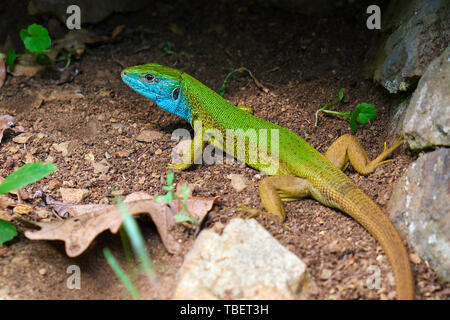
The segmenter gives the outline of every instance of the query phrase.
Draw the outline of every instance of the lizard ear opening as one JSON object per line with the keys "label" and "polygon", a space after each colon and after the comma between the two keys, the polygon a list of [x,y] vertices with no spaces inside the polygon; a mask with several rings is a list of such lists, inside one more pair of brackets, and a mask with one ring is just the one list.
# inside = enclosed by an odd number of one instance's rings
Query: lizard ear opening
{"label": "lizard ear opening", "polygon": [[174,100],[177,100],[179,96],[180,88],[175,88],[172,93],[172,96]]}

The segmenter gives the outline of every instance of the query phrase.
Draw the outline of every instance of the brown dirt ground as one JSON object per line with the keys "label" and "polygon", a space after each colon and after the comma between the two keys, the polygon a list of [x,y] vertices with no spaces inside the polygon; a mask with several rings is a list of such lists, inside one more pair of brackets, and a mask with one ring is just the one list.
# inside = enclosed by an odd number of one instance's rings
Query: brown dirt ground
{"label": "brown dirt ground", "polygon": [[[285,127],[300,135],[322,152],[339,136],[350,131],[347,121],[331,116],[321,116],[318,127],[314,128],[314,113],[322,104],[336,96],[340,88],[345,88],[345,101],[338,109],[346,111],[363,101],[375,104],[380,112],[375,124],[361,127],[356,134],[372,158],[382,151],[391,110],[396,101],[384,90],[362,76],[363,60],[369,45],[371,33],[365,26],[365,9],[372,1],[342,6],[337,1],[336,10],[325,16],[310,16],[273,8],[262,8],[249,1],[246,5],[233,1],[206,1],[166,3],[156,0],[152,6],[138,12],[114,15],[99,25],[86,27],[100,34],[110,34],[117,25],[125,24],[127,28],[117,41],[89,48],[80,60],[73,62],[82,72],[72,82],[61,86],[55,84],[56,75],[41,74],[32,78],[10,76],[0,92],[0,114],[12,113],[27,132],[47,134],[41,141],[23,146],[15,154],[10,148],[19,146],[8,135],[0,145],[0,176],[4,177],[23,164],[28,152],[41,162],[51,155],[59,169],[55,174],[24,189],[30,196],[56,178],[66,186],[90,189],[84,203],[97,203],[104,197],[111,197],[112,188],[123,190],[125,194],[142,190],[159,195],[174,143],[170,139],[172,131],[177,128],[190,128],[186,122],[158,108],[150,101],[135,93],[122,83],[119,74],[123,66],[154,62],[181,68],[212,88],[219,88],[225,75],[234,68],[244,66],[251,70],[275,95],[268,95],[259,90],[249,77],[240,75],[230,81],[226,98],[233,103],[254,106],[256,115]],[[287,220],[281,224],[262,216],[256,218],[285,246],[300,257],[308,266],[319,288],[316,299],[338,298],[345,299],[393,299],[395,294],[390,267],[379,245],[362,227],[348,216],[311,200],[287,203]],[[109,247],[123,264],[124,258],[119,236],[105,232],[78,258],[67,258],[61,242],[31,241],[21,235],[0,249],[0,291],[15,299],[118,299],[126,296],[125,290],[106,263],[102,253],[103,247]],[[237,165],[197,166],[185,172],[176,172],[176,179],[198,184],[196,195],[210,197],[220,196],[220,201],[208,216],[205,227],[209,228],[219,221],[225,224],[232,218],[243,214],[235,209],[242,203],[262,210],[257,192],[258,172],[248,167]],[[174,290],[176,273],[194,240],[193,231],[178,226],[177,236],[183,247],[181,254],[171,255],[166,251],[149,219],[139,219],[150,254],[159,270],[159,281],[151,286],[140,284],[147,298],[168,299]],[[404,149],[396,152],[391,163],[380,168],[369,177],[361,177],[351,168],[346,171],[351,179],[384,209],[393,187],[415,156]],[[418,299],[448,299],[450,290],[438,282],[436,275],[426,263],[413,264]],[[0,19],[13,39],[28,23],[37,22],[46,25],[48,16],[33,20],[25,14],[25,5],[17,2],[0,10]],[[85,98],[81,100],[46,102],[38,108],[30,107],[35,93],[44,90],[70,89],[79,87]],[[107,176],[99,176],[84,158],[91,151],[99,162],[109,153],[111,169]],[[74,264],[80,266],[82,273],[82,290],[71,290],[66,287],[67,267]],[[369,290],[365,285],[370,264],[381,267],[382,282],[380,290]],[[135,136],[145,128],[156,129],[165,135],[160,141],[148,144],[136,142]],[[239,194],[232,188],[227,177],[231,172],[243,175],[253,183]],[[72,155],[65,157],[51,148],[51,144],[74,140],[77,146]],[[168,41],[173,42],[175,51],[185,51],[185,56],[162,56],[162,49]],[[0,34],[0,45],[5,41],[5,34]],[[61,199],[56,189],[51,196]],[[118,155],[124,151],[130,154],[125,157]]]}

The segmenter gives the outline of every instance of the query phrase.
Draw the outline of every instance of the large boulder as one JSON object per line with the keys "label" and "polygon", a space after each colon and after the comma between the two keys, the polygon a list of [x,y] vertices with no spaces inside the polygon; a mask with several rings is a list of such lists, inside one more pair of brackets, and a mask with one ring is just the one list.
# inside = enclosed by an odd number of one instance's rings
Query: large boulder
{"label": "large boulder", "polygon": [[410,90],[424,73],[430,62],[442,53],[448,45],[450,38],[450,1],[446,0],[393,0],[390,4],[386,12],[382,12],[382,28],[379,40],[372,47],[369,54],[375,53],[370,60],[374,80],[378,82],[391,93]]}
{"label": "large boulder", "polygon": [[435,151],[425,154],[413,163],[409,167],[395,187],[388,206],[388,211],[393,222],[401,234],[406,237],[409,244],[413,249],[417,253],[430,264],[444,282],[450,282],[450,203],[449,199],[450,181],[450,149],[442,148]]}
{"label": "large boulder", "polygon": [[403,129],[405,138],[412,150],[419,150],[439,146],[450,146],[450,46],[449,46],[442,55],[435,59],[429,66],[420,80],[407,109],[403,125]]}

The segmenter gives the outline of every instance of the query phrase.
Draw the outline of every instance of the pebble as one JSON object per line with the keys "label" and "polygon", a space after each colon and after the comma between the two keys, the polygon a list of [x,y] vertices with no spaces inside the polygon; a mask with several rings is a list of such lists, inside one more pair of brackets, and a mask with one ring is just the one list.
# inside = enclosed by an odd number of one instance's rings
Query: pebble
{"label": "pebble", "polygon": [[52,144],[52,147],[58,152],[63,153],[61,154],[65,157],[71,154],[75,148],[75,143],[72,141],[68,141],[61,143],[57,144],[57,143]]}
{"label": "pebble", "polygon": [[36,210],[36,213],[40,219],[45,219],[49,217],[50,215],[49,211],[45,210],[47,209],[41,208]]}
{"label": "pebble", "polygon": [[25,215],[30,213],[32,209],[31,206],[30,206],[26,204],[19,204],[14,207],[13,212],[18,214]]}
{"label": "pebble", "polygon": [[243,175],[235,174],[230,174],[226,177],[231,180],[231,185],[237,192],[241,192],[242,191],[247,187],[248,183],[247,179]]}
{"label": "pebble", "polygon": [[148,143],[152,142],[156,140],[160,140],[163,136],[163,135],[161,132],[153,130],[142,130],[136,138],[136,140],[140,142],[144,142]]}
{"label": "pebble", "polygon": [[89,194],[89,190],[85,189],[69,188],[60,188],[59,191],[61,195],[62,199],[64,203],[69,203],[78,204],[82,202],[84,198],[86,198]]}
{"label": "pebble", "polygon": [[34,134],[32,133],[22,133],[12,139],[15,142],[21,144],[25,144],[31,142],[31,141],[34,137]]}
{"label": "pebble", "polygon": [[415,264],[419,264],[421,263],[421,259],[417,254],[413,253],[412,252],[409,256],[412,263],[413,262]]}
{"label": "pebble", "polygon": [[44,268],[40,268],[42,269],[38,269],[40,270],[38,271],[41,276],[45,276],[47,274],[47,270]]}
{"label": "pebble", "polygon": [[122,158],[129,157],[132,152],[131,150],[120,150],[122,151],[118,151],[117,154],[118,156]]}

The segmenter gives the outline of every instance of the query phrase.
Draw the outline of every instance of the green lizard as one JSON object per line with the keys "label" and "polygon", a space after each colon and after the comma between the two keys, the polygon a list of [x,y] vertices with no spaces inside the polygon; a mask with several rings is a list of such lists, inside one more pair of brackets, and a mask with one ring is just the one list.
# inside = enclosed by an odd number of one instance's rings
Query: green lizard
{"label": "green lizard", "polygon": [[[285,212],[282,202],[300,199],[310,196],[326,206],[339,209],[354,218],[374,236],[383,248],[391,264],[396,284],[398,299],[414,299],[414,283],[407,251],[400,236],[390,220],[377,205],[356,186],[343,172],[349,163],[361,174],[367,175],[373,172],[397,148],[402,144],[402,140],[387,148],[375,159],[370,161],[365,151],[355,137],[347,134],[337,139],[323,155],[294,133],[282,127],[252,115],[250,107],[236,107],[191,76],[179,70],[155,64],[147,64],[124,69],[121,74],[123,81],[134,90],[152,100],[160,107],[189,121],[194,128],[195,135],[190,147],[180,164],[171,164],[172,168],[184,170],[190,167],[199,158],[206,143],[210,143],[252,167],[268,174],[261,182],[258,189],[263,206],[280,221],[285,220]],[[263,149],[268,152],[261,152],[262,156],[255,161],[250,161],[250,151],[262,151]],[[237,139],[243,139],[244,156],[238,151]],[[250,142],[253,138],[256,143],[256,150]],[[209,131],[215,131],[214,135],[205,135]],[[231,131],[235,132],[233,136],[226,135]]]}

